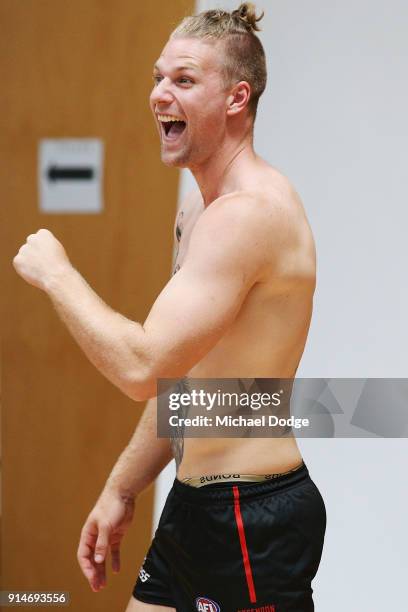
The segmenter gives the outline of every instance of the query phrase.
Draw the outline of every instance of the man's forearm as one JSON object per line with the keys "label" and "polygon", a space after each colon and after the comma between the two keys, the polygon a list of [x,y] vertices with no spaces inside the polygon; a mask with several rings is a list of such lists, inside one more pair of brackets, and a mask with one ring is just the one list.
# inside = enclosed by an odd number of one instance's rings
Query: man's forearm
{"label": "man's forearm", "polygon": [[143,326],[126,318],[105,304],[74,268],[70,267],[61,273],[52,277],[47,284],[46,291],[53,303],[61,319],[89,359],[100,371],[108,379],[132,399],[144,399],[142,390],[149,382],[149,363]]}
{"label": "man's forearm", "polygon": [[152,482],[172,458],[170,439],[157,438],[157,401],[155,397],[148,401],[139,423],[131,440],[120,456],[111,473],[104,487],[119,493],[124,498],[134,498]]}

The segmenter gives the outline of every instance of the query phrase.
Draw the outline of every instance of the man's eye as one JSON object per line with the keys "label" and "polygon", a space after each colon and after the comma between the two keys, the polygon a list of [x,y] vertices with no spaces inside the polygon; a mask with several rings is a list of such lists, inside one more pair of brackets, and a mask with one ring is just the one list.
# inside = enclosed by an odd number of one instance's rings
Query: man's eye
{"label": "man's eye", "polygon": [[[178,83],[179,82],[183,84],[192,84],[193,82],[190,78],[186,77],[182,77],[178,79]],[[156,85],[163,79],[163,76],[159,75],[153,75],[153,80]]]}
{"label": "man's eye", "polygon": [[178,80],[183,83],[188,83],[192,84],[193,82],[190,78],[186,77],[182,77]]}

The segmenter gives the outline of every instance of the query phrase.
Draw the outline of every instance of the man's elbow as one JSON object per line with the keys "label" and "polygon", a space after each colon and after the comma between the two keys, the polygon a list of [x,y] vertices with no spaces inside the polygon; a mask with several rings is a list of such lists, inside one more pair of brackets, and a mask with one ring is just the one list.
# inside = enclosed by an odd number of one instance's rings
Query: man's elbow
{"label": "man's elbow", "polygon": [[153,397],[157,397],[157,381],[150,372],[144,372],[144,374],[130,375],[123,381],[122,390],[129,398],[137,402],[143,402]]}
{"label": "man's elbow", "polygon": [[132,324],[137,326],[133,333],[138,334],[143,331],[143,336],[137,336],[137,345],[131,344],[130,359],[128,363],[128,367],[121,382],[121,390],[131,399],[137,402],[144,402],[149,399],[156,396],[156,390],[157,386],[154,368],[156,361],[155,356],[145,335],[145,331],[140,324]]}

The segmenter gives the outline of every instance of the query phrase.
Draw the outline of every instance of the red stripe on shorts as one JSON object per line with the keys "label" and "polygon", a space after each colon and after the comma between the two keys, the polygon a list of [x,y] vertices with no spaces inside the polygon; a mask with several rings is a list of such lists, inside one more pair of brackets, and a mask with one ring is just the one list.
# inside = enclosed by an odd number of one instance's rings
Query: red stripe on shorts
{"label": "red stripe on shorts", "polygon": [[239,493],[239,488],[235,485],[233,488],[235,517],[238,529],[240,542],[243,561],[251,604],[256,602],[256,596],[252,573],[248,552],[240,506]]}

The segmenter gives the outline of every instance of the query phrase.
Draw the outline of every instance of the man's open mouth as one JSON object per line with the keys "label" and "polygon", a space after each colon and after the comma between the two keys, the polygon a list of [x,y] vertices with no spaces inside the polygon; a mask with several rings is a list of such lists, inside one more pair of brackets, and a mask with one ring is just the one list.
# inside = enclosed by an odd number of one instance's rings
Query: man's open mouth
{"label": "man's open mouth", "polygon": [[186,126],[186,122],[178,118],[170,116],[162,115],[158,115],[158,118],[161,124],[164,134],[167,139],[173,140],[177,139],[184,130]]}

